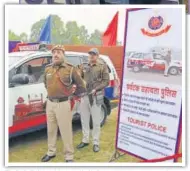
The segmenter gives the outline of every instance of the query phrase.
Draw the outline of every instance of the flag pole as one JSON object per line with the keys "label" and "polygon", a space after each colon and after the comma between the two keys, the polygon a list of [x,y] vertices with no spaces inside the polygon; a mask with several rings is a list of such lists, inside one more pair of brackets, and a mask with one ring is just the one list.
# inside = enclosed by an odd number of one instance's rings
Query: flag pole
{"label": "flag pole", "polygon": [[52,15],[50,13],[50,40],[49,44],[51,44],[52,36]]}

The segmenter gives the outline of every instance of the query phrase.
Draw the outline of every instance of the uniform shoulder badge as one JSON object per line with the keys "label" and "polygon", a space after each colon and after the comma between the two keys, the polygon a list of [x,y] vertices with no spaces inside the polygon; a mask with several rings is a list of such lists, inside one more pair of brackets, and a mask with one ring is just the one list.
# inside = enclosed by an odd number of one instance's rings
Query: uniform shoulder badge
{"label": "uniform shoulder badge", "polygon": [[74,65],[68,62],[65,63],[69,66],[74,67]]}

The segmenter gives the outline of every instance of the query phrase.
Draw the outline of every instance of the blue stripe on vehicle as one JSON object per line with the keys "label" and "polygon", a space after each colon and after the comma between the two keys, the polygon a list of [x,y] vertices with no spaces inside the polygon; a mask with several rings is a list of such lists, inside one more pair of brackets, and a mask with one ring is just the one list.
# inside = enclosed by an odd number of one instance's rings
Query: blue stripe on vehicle
{"label": "blue stripe on vehicle", "polygon": [[106,87],[104,91],[105,93],[105,97],[107,97],[109,99],[113,99],[114,98],[113,94],[114,96],[114,87],[107,87],[107,89]]}

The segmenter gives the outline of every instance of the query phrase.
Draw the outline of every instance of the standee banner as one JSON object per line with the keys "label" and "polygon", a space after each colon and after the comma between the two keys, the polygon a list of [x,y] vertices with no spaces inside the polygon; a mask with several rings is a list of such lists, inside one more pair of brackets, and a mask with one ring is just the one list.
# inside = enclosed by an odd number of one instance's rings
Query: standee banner
{"label": "standee banner", "polygon": [[[182,118],[182,114],[181,110],[182,106],[182,31],[182,14],[184,10],[180,8],[159,8],[157,9],[139,9],[127,10],[126,20],[125,41],[125,55],[123,61],[123,71],[121,87],[121,93],[117,126],[116,145],[116,149],[120,150],[144,160],[150,160],[169,157],[178,153],[180,142]],[[173,162],[176,160],[171,158],[163,162]]]}

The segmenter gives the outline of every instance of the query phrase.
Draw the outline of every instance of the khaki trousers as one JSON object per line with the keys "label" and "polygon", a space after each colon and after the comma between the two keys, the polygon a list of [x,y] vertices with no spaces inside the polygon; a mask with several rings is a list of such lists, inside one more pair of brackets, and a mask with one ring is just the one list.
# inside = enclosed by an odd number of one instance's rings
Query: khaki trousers
{"label": "khaki trousers", "polygon": [[169,67],[169,63],[167,61],[163,62],[165,63],[165,68],[164,75],[167,76],[168,74]]}
{"label": "khaki trousers", "polygon": [[52,102],[48,100],[47,103],[46,114],[47,112],[47,124],[48,144],[48,150],[47,155],[52,156],[56,154],[56,144],[58,128],[59,127],[60,132],[63,143],[64,144],[63,151],[65,158],[65,160],[73,160],[74,149],[73,146],[73,141],[72,122],[72,116],[71,112],[70,103],[69,101],[61,102],[60,103]]}
{"label": "khaki trousers", "polygon": [[80,108],[81,120],[83,136],[82,142],[87,143],[89,143],[90,127],[89,128],[90,119],[90,115],[92,116],[93,128],[92,132],[93,142],[94,145],[99,145],[100,129],[101,111],[101,105],[97,105],[96,103],[96,99],[94,98],[93,104],[91,107],[88,96],[83,96],[85,97],[81,98]]}

